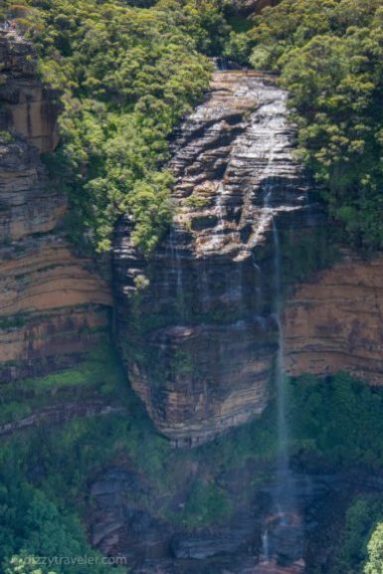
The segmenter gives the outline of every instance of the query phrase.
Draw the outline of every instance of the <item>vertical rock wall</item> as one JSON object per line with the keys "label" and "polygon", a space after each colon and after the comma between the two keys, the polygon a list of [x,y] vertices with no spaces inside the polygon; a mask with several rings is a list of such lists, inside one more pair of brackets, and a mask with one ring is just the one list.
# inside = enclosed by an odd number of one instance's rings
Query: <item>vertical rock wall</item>
{"label": "vertical rock wall", "polygon": [[108,287],[98,276],[91,261],[77,257],[64,237],[61,222],[67,208],[66,199],[57,188],[57,183],[50,180],[40,158],[40,152],[53,152],[58,140],[56,123],[58,111],[54,93],[43,86],[37,78],[35,54],[30,44],[14,33],[2,30],[0,34],[0,227],[0,366],[1,382],[48,371],[60,365],[68,365],[77,357],[94,346],[99,339],[100,331],[106,329],[111,298]]}
{"label": "vertical rock wall", "polygon": [[[174,154],[170,166],[177,178],[173,193],[176,213],[171,231],[152,256],[146,260],[131,243],[129,221],[122,222],[116,234],[115,251],[115,281],[120,341],[132,384],[145,403],[158,428],[177,443],[197,444],[228,428],[242,423],[263,410],[268,398],[268,382],[277,343],[275,319],[273,315],[274,286],[272,226],[274,219],[287,244],[299,243],[308,224],[307,185],[293,156],[294,130],[286,118],[286,94],[270,79],[249,71],[215,73],[210,96],[183,125],[173,145]],[[298,227],[299,233],[290,233]]]}
{"label": "vertical rock wall", "polygon": [[285,311],[287,368],[291,374],[297,376],[306,373],[322,376],[342,371],[347,372],[362,380],[374,385],[383,385],[383,260],[381,256],[368,261],[355,254],[347,253],[343,260],[331,268],[316,274],[308,281],[299,285],[290,299]]}

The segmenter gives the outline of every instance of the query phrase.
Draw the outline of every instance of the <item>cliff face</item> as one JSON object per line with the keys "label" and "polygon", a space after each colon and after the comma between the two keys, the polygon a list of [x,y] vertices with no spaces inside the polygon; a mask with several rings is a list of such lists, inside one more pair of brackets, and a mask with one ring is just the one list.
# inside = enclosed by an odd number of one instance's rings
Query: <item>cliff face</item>
{"label": "cliff face", "polygon": [[383,257],[378,257],[369,262],[361,260],[355,256],[346,256],[344,261],[327,270],[313,276],[310,281],[299,286],[288,303],[285,313],[286,351],[287,359],[286,366],[291,374],[298,376],[303,373],[323,375],[344,371],[372,384],[383,384],[383,330],[382,326],[383,308]]}
{"label": "cliff face", "polygon": [[59,107],[53,96],[52,90],[42,85],[37,76],[36,69],[36,57],[30,44],[24,41],[13,31],[6,32],[0,30],[0,73],[2,78],[0,83],[1,97],[1,114],[0,118],[2,129],[10,129],[23,136],[41,152],[49,152],[58,145],[57,116]]}
{"label": "cliff face", "polygon": [[89,349],[99,339],[98,331],[107,325],[107,308],[112,302],[106,284],[96,275],[91,261],[74,255],[60,228],[60,223],[67,207],[65,198],[56,190],[54,182],[50,181],[38,153],[53,151],[57,143],[56,121],[58,110],[53,93],[41,85],[37,78],[35,55],[31,46],[12,32],[0,31],[0,75],[0,243],[0,371],[3,382],[19,376],[31,375],[72,360],[74,356]]}
{"label": "cliff face", "polygon": [[176,214],[171,231],[148,261],[144,259],[131,242],[129,221],[122,222],[116,234],[115,253],[115,279],[120,340],[132,384],[145,403],[157,427],[176,442],[196,443],[207,439],[231,426],[241,424],[264,409],[268,396],[268,382],[277,342],[277,321],[273,314],[275,299],[275,258],[279,249],[279,233],[294,243],[298,235],[291,236],[291,229],[299,225],[302,236],[308,224],[306,184],[293,157],[294,130],[286,120],[286,94],[274,85],[271,79],[249,72],[215,73],[210,97],[184,124],[173,145],[174,155],[170,164],[177,181],[173,191]]}

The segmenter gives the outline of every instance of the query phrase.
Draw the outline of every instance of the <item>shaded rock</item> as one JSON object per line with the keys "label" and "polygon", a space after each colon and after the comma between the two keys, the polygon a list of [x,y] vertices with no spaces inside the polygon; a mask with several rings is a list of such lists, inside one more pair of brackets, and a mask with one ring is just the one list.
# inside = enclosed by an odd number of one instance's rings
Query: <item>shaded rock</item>
{"label": "shaded rock", "polygon": [[140,507],[140,500],[144,497],[150,496],[150,490],[144,478],[135,472],[126,469],[112,468],[106,472],[91,486],[90,495],[92,507],[91,525],[91,543],[105,554],[111,556],[122,555],[128,557],[134,564],[146,558],[162,556],[167,554],[170,535],[165,524],[160,520]]}
{"label": "shaded rock", "polygon": [[195,535],[179,535],[173,538],[171,542],[171,551],[176,559],[191,559],[204,560],[222,554],[233,554],[238,551],[251,541],[253,534],[253,529],[248,530],[244,529],[236,528],[235,529],[217,530],[213,532],[206,532]]}
{"label": "shaded rock", "polygon": [[[277,345],[277,324],[273,315],[274,283],[273,243],[272,236],[274,221],[282,233],[290,234],[292,243],[301,241],[308,223],[307,183],[294,157],[294,128],[288,121],[286,107],[287,94],[275,85],[272,79],[253,72],[232,71],[214,74],[211,96],[185,121],[175,138],[170,166],[176,178],[173,194],[176,212],[171,230],[150,258],[146,259],[131,243],[129,219],[122,221],[116,233],[114,260],[119,339],[133,387],[143,400],[158,429],[173,440],[174,445],[194,445],[207,440],[233,426],[241,424],[263,411],[268,399],[268,382]],[[298,228],[300,233],[291,235],[290,230]]]}

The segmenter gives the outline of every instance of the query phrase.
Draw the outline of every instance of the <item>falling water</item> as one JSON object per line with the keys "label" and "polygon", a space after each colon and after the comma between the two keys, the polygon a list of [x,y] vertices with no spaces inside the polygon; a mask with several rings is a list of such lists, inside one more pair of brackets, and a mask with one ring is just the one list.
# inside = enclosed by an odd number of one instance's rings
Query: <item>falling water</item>
{"label": "falling water", "polygon": [[[273,309],[278,329],[278,349],[275,366],[274,374],[277,402],[277,443],[276,480],[274,492],[272,513],[267,522],[262,538],[262,561],[268,563],[275,560],[278,562],[281,557],[289,563],[302,557],[302,536],[301,523],[298,511],[294,477],[291,471],[289,461],[289,429],[287,417],[287,391],[285,381],[284,354],[284,335],[282,321],[283,294],[282,275],[282,261],[279,234],[277,226],[273,217],[272,224],[272,231],[274,254],[274,309]],[[272,541],[270,541],[270,527],[272,531]]]}
{"label": "falling water", "polygon": [[[281,317],[283,300],[280,237],[274,218],[277,213],[302,208],[302,193],[295,193],[294,181],[298,184],[298,170],[292,156],[293,131],[287,118],[287,94],[267,79],[253,77],[238,87],[232,97],[240,101],[249,99],[260,104],[252,112],[248,127],[236,138],[229,155],[225,172],[220,178],[215,195],[215,203],[211,208],[210,214],[215,216],[216,224],[203,230],[199,235],[204,239],[198,244],[204,256],[228,254],[243,243],[243,253],[259,252],[258,247],[265,244],[272,229],[273,263],[273,311],[278,329],[278,352],[274,371],[277,400],[277,420],[278,446],[276,462],[276,482],[274,490],[273,506],[262,536],[263,548],[263,559],[270,564],[286,554],[285,550],[294,538],[298,525],[295,485],[289,464],[289,443],[287,417],[287,401],[284,377],[284,337]],[[223,291],[226,296],[233,296],[240,316],[244,315],[242,307],[246,302],[246,284],[241,273],[241,265],[237,265],[237,272],[224,275]],[[268,306],[266,292],[262,287],[268,281],[269,276],[254,256],[253,264],[256,275],[254,282],[259,288],[255,293],[254,308],[260,322]],[[218,111],[221,115],[225,109],[223,96],[220,91],[219,106],[214,109],[205,104],[193,116],[194,125],[198,126],[211,120]],[[198,280],[203,311],[210,309],[210,289],[218,290],[204,268]],[[197,155],[196,166],[205,156],[186,138],[186,148],[179,156],[179,163]],[[238,225],[231,213],[238,202],[232,200],[240,195],[242,199],[240,221]],[[225,347],[220,345],[217,356],[219,364],[225,364]],[[238,231],[251,226],[251,232],[245,243]],[[239,338],[245,327],[242,321],[237,321]],[[182,270],[176,285],[182,286]],[[177,269],[177,253],[175,249],[174,264]],[[204,137],[213,136],[209,128]],[[218,68],[223,63],[217,62]],[[218,296],[214,293],[213,300]],[[177,288],[180,295],[182,290]]]}
{"label": "falling water", "polygon": [[273,233],[274,259],[274,311],[278,329],[278,349],[275,368],[275,378],[277,398],[277,426],[278,440],[277,463],[277,497],[281,500],[276,500],[277,506],[281,506],[281,512],[285,511],[294,510],[290,506],[294,506],[294,497],[289,465],[289,451],[288,447],[289,437],[286,408],[287,404],[284,362],[284,336],[281,318],[282,310],[282,288],[281,257],[279,235],[275,220],[273,219],[272,229]]}
{"label": "falling water", "polygon": [[216,207],[216,211],[218,219],[218,224],[217,228],[221,231],[224,229],[225,219],[224,221],[225,216],[224,199],[224,185],[220,184],[217,191]]}
{"label": "falling water", "polygon": [[210,307],[211,296],[210,291],[209,278],[206,260],[203,260],[201,266],[202,267],[201,271],[198,275],[198,282],[199,280],[198,286],[200,297],[201,304],[201,308],[202,312],[207,312]]}
{"label": "falling water", "polygon": [[270,558],[270,554],[269,533],[267,528],[266,528],[262,535],[262,555],[263,559],[265,562],[269,562]]}
{"label": "falling water", "polygon": [[[283,296],[282,271],[282,262],[279,233],[274,217],[272,223],[273,253],[273,310],[278,329],[278,348],[275,365],[274,376],[277,404],[277,448],[275,481],[271,513],[267,518],[262,537],[262,549],[261,562],[272,565],[283,557],[283,561],[292,562],[302,557],[302,538],[301,523],[298,511],[294,477],[291,471],[289,461],[289,430],[287,418],[287,391],[285,381],[284,354],[284,335],[282,322]],[[264,208],[270,210],[271,189],[265,196]]]}

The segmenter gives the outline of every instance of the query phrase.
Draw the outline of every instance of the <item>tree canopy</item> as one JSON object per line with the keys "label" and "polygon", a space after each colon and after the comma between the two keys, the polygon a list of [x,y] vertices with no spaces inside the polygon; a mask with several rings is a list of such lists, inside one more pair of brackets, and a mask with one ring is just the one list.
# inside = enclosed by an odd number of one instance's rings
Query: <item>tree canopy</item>
{"label": "tree canopy", "polygon": [[152,2],[138,2],[82,0],[25,0],[16,5],[8,1],[8,12],[33,40],[40,57],[40,67],[43,79],[61,92],[64,109],[61,119],[62,144],[53,161],[52,172],[66,187],[73,205],[71,233],[80,237],[85,233],[100,250],[108,249],[115,222],[121,214],[128,214],[134,223],[133,239],[147,252],[152,249],[170,221],[172,213],[169,194],[171,176],[163,167],[168,157],[168,138],[175,126],[202,98],[208,86],[212,66],[205,54],[218,53],[228,31],[221,0],[160,0],[151,7]]}
{"label": "tree canopy", "polygon": [[383,11],[381,0],[282,0],[277,6],[265,9],[255,22],[247,38],[253,47],[250,59],[252,66],[281,74],[281,82],[290,92],[290,103],[299,128],[299,138],[302,155],[306,163],[323,187],[323,195],[334,218],[343,223],[348,235],[357,245],[372,248],[383,248],[383,227],[382,223],[383,203],[383,110],[381,104],[383,93]]}
{"label": "tree canopy", "polygon": [[383,523],[381,522],[377,524],[368,544],[368,559],[366,562],[364,569],[364,574],[383,574]]}

